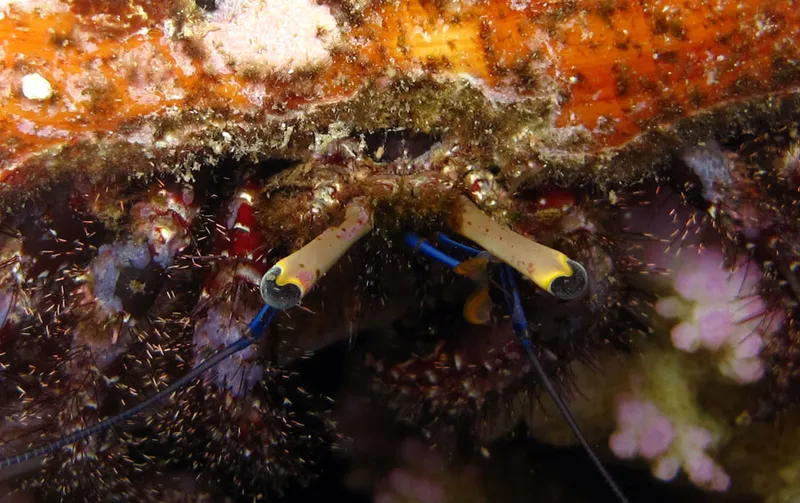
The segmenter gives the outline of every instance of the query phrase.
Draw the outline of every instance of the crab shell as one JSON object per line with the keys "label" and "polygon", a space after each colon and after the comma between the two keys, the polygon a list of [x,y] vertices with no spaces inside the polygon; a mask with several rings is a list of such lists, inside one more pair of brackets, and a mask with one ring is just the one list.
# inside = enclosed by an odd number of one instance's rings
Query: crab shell
{"label": "crab shell", "polygon": [[[3,198],[24,197],[17,186],[35,186],[68,172],[98,180],[115,171],[140,176],[158,169],[189,170],[222,156],[308,156],[308,147],[351,132],[402,126],[428,132],[443,131],[460,139],[482,142],[511,178],[533,177],[545,166],[573,172],[586,167],[606,167],[621,153],[632,152],[647,159],[653,142],[726,132],[725,123],[746,127],[747,119],[798,116],[800,12],[791,2],[767,0],[676,1],[558,1],[429,2],[420,0],[337,2],[242,0],[216,0],[215,9],[203,10],[190,0],[110,2],[98,0],[10,0],[0,5],[0,178]],[[611,164],[613,171],[636,177],[655,168],[653,161]]]}

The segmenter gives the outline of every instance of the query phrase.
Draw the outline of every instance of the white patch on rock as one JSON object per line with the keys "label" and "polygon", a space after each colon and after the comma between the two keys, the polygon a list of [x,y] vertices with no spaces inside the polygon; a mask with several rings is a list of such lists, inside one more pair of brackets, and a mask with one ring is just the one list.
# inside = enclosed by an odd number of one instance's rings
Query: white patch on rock
{"label": "white patch on rock", "polygon": [[510,3],[510,8],[513,10],[518,11],[522,11],[527,9],[529,5],[529,0],[511,0]]}
{"label": "white patch on rock", "polygon": [[37,73],[31,73],[22,77],[22,94],[28,99],[38,101],[42,101],[51,97],[53,93],[52,87],[49,81],[41,75]]}
{"label": "white patch on rock", "polygon": [[264,71],[292,71],[305,66],[327,63],[330,59],[330,48],[339,41],[341,33],[328,7],[319,5],[310,0],[218,0],[216,10],[208,16],[209,24],[202,39],[208,51],[209,69],[220,73],[245,70]]}
{"label": "white patch on rock", "polygon": [[7,15],[11,14],[15,11],[18,12],[29,13],[35,10],[42,14],[50,14],[54,13],[65,12],[69,10],[69,5],[65,2],[57,0],[0,0],[0,20],[4,19]]}

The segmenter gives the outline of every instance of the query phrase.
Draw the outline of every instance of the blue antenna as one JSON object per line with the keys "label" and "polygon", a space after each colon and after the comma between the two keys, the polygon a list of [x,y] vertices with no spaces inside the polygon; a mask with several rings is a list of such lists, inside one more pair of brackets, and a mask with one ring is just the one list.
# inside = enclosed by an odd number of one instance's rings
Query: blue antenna
{"label": "blue antenna", "polygon": [[512,324],[516,335],[527,354],[535,372],[571,430],[613,492],[621,503],[628,503],[627,499],[613,478],[589,444],[568,406],[557,391],[552,383],[533,349],[533,345],[528,332],[528,323],[521,302],[518,290],[513,276],[514,272],[510,266],[504,265],[501,274],[501,278],[507,303],[512,314]]}
{"label": "blue antenna", "polygon": [[[617,498],[622,503],[628,503],[628,500],[587,441],[568,406],[555,388],[536,354],[533,349],[533,344],[528,332],[528,322],[521,304],[519,293],[513,276],[514,270],[508,265],[504,263],[501,273],[501,280],[504,294],[511,314],[513,329],[529,359],[537,376],[556,405],[563,418]],[[442,252],[413,233],[407,233],[404,240],[417,251],[454,269],[460,264],[458,260]],[[437,240],[441,243],[467,253],[471,256],[478,255],[481,251],[453,240],[442,233],[437,233]]]}

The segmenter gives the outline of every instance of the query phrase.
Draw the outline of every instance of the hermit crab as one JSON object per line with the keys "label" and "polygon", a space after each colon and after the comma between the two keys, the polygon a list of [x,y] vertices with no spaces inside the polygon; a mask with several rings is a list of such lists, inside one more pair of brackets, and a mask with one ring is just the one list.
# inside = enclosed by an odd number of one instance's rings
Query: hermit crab
{"label": "hermit crab", "polygon": [[715,2],[496,1],[180,0],[8,0],[0,3],[0,409],[0,495],[45,499],[106,500],[359,498],[380,501],[528,501],[532,493],[544,501],[751,499],[771,503],[798,499],[798,302],[800,102],[800,11],[791,2],[744,0]]}
{"label": "hermit crab", "polygon": [[[216,262],[203,285],[197,307],[190,314],[195,319],[192,346],[197,366],[160,391],[117,414],[19,454],[4,459],[0,464],[4,470],[71,448],[77,460],[103,448],[91,439],[107,437],[107,429],[123,424],[177,392],[207,371],[204,384],[218,389],[237,404],[259,410],[252,397],[255,386],[271,371],[265,368],[259,353],[253,351],[277,313],[299,305],[328,271],[368,233],[381,234],[376,222],[391,221],[390,233],[416,222],[448,228],[486,248],[485,253],[438,234],[441,243],[471,256],[462,263],[411,233],[404,233],[412,255],[418,251],[445,264],[474,285],[474,292],[466,299],[462,314],[467,322],[481,326],[492,323],[491,285],[501,286],[520,341],[535,369],[587,448],[602,469],[534,352],[518,289],[510,269],[501,269],[502,285],[488,273],[494,262],[506,263],[554,298],[572,302],[587,292],[589,280],[585,266],[562,253],[505,228],[479,209],[463,189],[457,174],[432,170],[429,157],[410,159],[404,154],[398,162],[383,163],[352,157],[348,177],[362,179],[360,185],[340,178],[335,185],[358,194],[347,198],[332,190],[334,177],[311,178],[329,183],[309,194],[311,204],[290,181],[297,168],[268,181],[269,191],[258,195],[255,177],[248,177],[218,212],[212,255],[185,260],[207,259]],[[149,321],[139,319],[156,305],[166,282],[176,281],[168,271],[178,256],[189,247],[188,229],[197,215],[200,202],[189,184],[163,187],[145,196],[150,202],[133,204],[129,216],[132,234],[97,248],[97,255],[81,272],[59,280],[74,285],[75,304],[54,315],[56,326],[77,345],[81,328],[95,324],[111,331],[107,337],[95,332],[86,336],[93,373],[109,371],[108,365],[124,351],[131,351],[134,337],[149,337],[136,332]],[[319,222],[341,207],[342,220],[267,269],[267,257],[274,255],[262,230],[270,227],[257,220],[256,204],[266,198],[283,202],[281,192],[290,191],[297,205]],[[443,201],[431,208],[409,205],[410,217],[398,216],[394,209],[417,197],[442,197]],[[493,187],[469,172],[464,179],[472,181],[471,190],[484,198]],[[345,141],[314,162],[330,164],[349,148]],[[477,408],[486,400],[487,390],[474,389],[463,396]],[[68,370],[58,382],[59,390],[82,375]],[[95,395],[81,407],[101,408],[99,402],[112,399]],[[284,231],[297,232],[304,221],[302,213]],[[19,293],[28,287],[30,273],[18,272],[15,277],[22,277]],[[9,302],[10,319],[14,310],[24,308],[21,303]],[[247,415],[238,410],[232,419],[241,421]],[[608,474],[603,471],[620,497],[625,499]],[[31,422],[30,416],[20,414],[20,423]],[[264,307],[253,294],[257,286]],[[17,266],[34,267],[19,259]],[[290,361],[291,353],[276,358]],[[144,341],[148,347],[156,347],[153,341]],[[289,344],[275,337],[274,343]],[[45,390],[42,395],[62,392]]]}

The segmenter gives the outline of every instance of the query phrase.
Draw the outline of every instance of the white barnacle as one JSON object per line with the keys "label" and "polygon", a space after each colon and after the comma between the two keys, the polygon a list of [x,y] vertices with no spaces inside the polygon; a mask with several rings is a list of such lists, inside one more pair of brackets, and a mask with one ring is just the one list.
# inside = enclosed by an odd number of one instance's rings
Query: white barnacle
{"label": "white barnacle", "polygon": [[30,73],[22,77],[22,92],[25,98],[36,101],[42,101],[46,100],[52,96],[53,92],[52,86],[48,80],[38,73]]}

